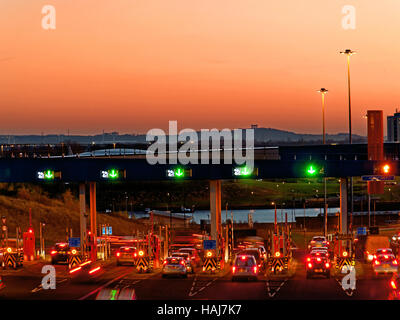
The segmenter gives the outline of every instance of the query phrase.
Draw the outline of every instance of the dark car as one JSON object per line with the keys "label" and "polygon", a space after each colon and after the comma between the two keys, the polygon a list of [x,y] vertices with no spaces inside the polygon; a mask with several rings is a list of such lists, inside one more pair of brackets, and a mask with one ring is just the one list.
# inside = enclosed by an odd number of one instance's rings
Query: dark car
{"label": "dark car", "polygon": [[55,245],[50,252],[51,258],[51,263],[54,264],[64,263],[68,263],[68,253],[70,249],[69,245],[66,243],[56,243]]}
{"label": "dark car", "polygon": [[326,278],[330,278],[330,274],[331,266],[329,258],[324,254],[322,254],[318,252],[312,252],[306,259],[306,274],[307,278],[311,278],[313,276],[318,275],[322,275],[326,277]]}

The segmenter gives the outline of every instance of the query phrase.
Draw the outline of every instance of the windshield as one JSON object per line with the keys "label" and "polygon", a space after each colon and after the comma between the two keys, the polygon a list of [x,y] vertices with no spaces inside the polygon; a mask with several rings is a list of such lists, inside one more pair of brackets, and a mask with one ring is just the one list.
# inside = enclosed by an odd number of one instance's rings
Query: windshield
{"label": "windshield", "polygon": [[238,257],[235,262],[235,266],[240,267],[251,267],[255,265],[255,263],[254,258],[250,257],[246,257],[242,258],[243,257]]}

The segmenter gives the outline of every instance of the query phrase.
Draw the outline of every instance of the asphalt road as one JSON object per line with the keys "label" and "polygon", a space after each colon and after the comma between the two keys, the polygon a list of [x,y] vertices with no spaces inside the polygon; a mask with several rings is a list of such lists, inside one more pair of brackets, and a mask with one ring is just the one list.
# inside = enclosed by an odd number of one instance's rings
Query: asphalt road
{"label": "asphalt road", "polygon": [[386,277],[377,278],[372,274],[372,270],[366,265],[360,265],[362,273],[357,279],[355,291],[343,291],[341,284],[341,279],[333,276],[329,279],[324,278],[306,279],[304,260],[304,252],[298,250],[294,255],[296,262],[294,274],[290,276],[268,277],[264,275],[259,276],[258,281],[245,282],[241,281],[231,281],[231,275],[228,267],[222,272],[218,274],[203,274],[200,270],[186,279],[176,278],[162,278],[160,272],[144,274],[139,274],[130,266],[116,266],[115,261],[104,266],[104,274],[96,282],[80,283],[75,283],[71,281],[65,266],[56,266],[57,278],[55,290],[44,290],[41,286],[42,277],[41,270],[43,264],[39,263],[16,270],[0,271],[5,287],[0,290],[0,299],[59,300],[95,299],[98,292],[103,288],[134,288],[138,299],[145,300],[182,300],[199,299],[222,300],[266,300],[270,299],[299,300],[328,300],[373,299],[384,300],[388,299],[391,291],[389,285],[390,278]]}

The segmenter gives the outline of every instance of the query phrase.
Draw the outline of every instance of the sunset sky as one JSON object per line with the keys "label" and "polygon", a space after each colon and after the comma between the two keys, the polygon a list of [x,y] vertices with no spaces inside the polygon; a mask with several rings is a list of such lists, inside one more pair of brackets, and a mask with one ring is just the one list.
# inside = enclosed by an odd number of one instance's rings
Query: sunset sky
{"label": "sunset sky", "polygon": [[[400,103],[400,0],[309,0],[305,1],[287,0],[80,0],[0,0],[0,134],[54,133],[91,134],[104,130],[125,133],[143,133],[152,128],[167,128],[169,120],[177,120],[180,128],[229,128],[248,127],[252,124],[303,133],[321,133],[321,96],[315,91],[324,86],[329,90],[326,100],[326,127],[328,133],[348,132],[346,60],[338,51],[349,48],[358,52],[351,60],[353,119],[353,133],[366,134],[366,121],[363,117],[368,109],[383,109],[385,116],[393,113]],[[42,30],[42,7],[48,3],[56,8],[56,30]],[[354,5],[356,9],[356,30],[342,29],[343,5]]]}

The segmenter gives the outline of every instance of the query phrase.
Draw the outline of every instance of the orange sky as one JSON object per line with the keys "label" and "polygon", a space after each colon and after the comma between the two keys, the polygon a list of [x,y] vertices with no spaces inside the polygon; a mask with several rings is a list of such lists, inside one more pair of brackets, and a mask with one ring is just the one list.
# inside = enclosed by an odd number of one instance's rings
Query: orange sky
{"label": "orange sky", "polygon": [[[327,133],[347,132],[348,125],[345,57],[339,54],[340,50],[351,48],[359,53],[352,57],[353,132],[366,135],[366,122],[363,118],[367,109],[383,109],[385,117],[400,106],[400,18],[400,2],[396,0],[309,0],[305,1],[285,0],[276,1],[260,0],[53,0],[2,0],[0,4],[0,115],[1,119],[0,134],[46,133],[66,133],[69,127],[71,134],[88,134],[114,130],[124,133],[143,132],[155,127],[166,128],[169,120],[178,120],[180,128],[225,128],[248,127],[252,124],[298,132],[321,133],[321,110],[320,97],[316,90],[323,87],[328,88],[326,122]],[[41,29],[42,9],[44,4],[53,4],[57,11],[57,28],[53,32]],[[342,7],[349,4],[357,8],[357,30],[344,30],[341,25]]]}

